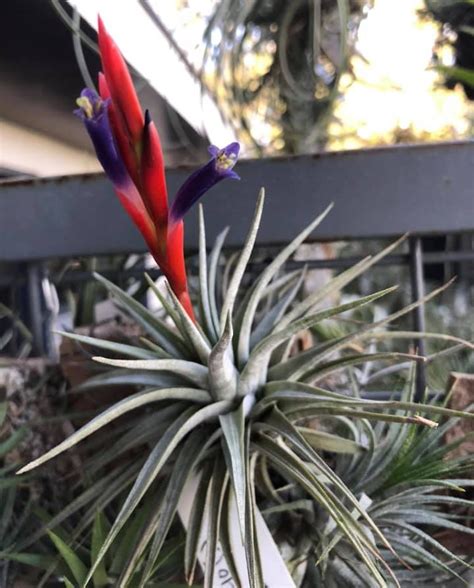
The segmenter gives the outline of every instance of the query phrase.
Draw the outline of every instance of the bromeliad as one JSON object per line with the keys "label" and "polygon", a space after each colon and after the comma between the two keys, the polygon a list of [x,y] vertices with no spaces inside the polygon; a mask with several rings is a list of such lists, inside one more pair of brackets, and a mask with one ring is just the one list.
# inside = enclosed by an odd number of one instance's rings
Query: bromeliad
{"label": "bromeliad", "polygon": [[172,205],[169,209],[162,150],[158,133],[148,111],[143,114],[126,64],[118,48],[99,18],[98,36],[103,72],[99,74],[99,95],[91,89],[84,89],[77,101],[78,108],[75,112],[83,121],[92,141],[98,158],[124,208],[142,234],[151,253],[169,282],[172,289],[190,317],[195,318],[188,290],[184,253],[184,233],[183,216],[201,196],[221,180],[227,178],[240,179],[233,169],[239,155],[239,144],[235,142],[222,149],[212,146],[208,149],[212,157],[210,161],[191,175],[179,189]]}

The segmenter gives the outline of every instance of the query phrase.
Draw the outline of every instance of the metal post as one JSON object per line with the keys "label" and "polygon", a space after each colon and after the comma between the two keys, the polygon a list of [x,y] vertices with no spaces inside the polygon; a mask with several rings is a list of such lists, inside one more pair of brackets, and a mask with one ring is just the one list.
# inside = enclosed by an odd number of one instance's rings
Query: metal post
{"label": "metal post", "polygon": [[[420,237],[411,237],[409,240],[409,263],[410,271],[412,300],[416,301],[424,297],[424,281],[422,241]],[[425,365],[419,362],[416,367],[416,376],[415,401],[420,402],[425,394],[426,384],[426,376]],[[413,312],[413,326],[415,331],[422,332],[426,331],[425,324],[425,311],[424,304],[420,304]],[[423,339],[419,339],[415,341],[418,355],[425,356],[425,344]]]}
{"label": "metal post", "polygon": [[33,353],[37,356],[44,356],[45,352],[43,310],[41,281],[42,277],[40,264],[32,262],[27,264],[26,270],[27,288],[27,297],[28,319],[27,323],[33,336]]}

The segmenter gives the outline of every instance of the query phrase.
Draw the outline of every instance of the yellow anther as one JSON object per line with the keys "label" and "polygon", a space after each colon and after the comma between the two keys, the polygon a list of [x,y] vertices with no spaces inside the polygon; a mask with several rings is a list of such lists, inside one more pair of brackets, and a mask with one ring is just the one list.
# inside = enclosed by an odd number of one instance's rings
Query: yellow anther
{"label": "yellow anther", "polygon": [[233,153],[231,156],[226,155],[226,153],[222,151],[218,154],[217,159],[217,167],[222,170],[227,170],[232,168],[235,164],[236,157]]}
{"label": "yellow anther", "polygon": [[87,97],[83,96],[78,98],[77,97],[76,103],[83,111],[85,113],[86,117],[90,119],[93,118],[94,114],[94,108],[92,103]]}

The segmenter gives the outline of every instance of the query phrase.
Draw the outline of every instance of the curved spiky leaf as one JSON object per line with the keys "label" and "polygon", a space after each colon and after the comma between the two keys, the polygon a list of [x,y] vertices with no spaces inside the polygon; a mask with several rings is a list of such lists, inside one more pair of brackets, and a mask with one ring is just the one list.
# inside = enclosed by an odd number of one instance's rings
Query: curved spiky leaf
{"label": "curved spiky leaf", "polygon": [[200,314],[203,327],[210,341],[215,341],[217,338],[217,332],[216,332],[211,311],[208,280],[207,259],[207,251],[205,225],[203,207],[201,203],[199,205],[199,300]]}
{"label": "curved spiky leaf", "polygon": [[208,501],[207,543],[204,588],[213,588],[214,584],[217,547],[218,545],[218,536],[223,507],[224,499],[229,478],[228,473],[222,459],[218,457],[214,463],[214,467],[210,485],[208,491]]}
{"label": "curved spiky leaf", "polygon": [[265,337],[271,333],[275,326],[279,324],[289,306],[295,299],[306,277],[306,267],[296,277],[295,283],[291,287],[291,282],[288,292],[284,293],[278,302],[267,312],[265,314],[262,319],[255,327],[251,335],[250,346],[252,349]]}
{"label": "curved spiky leaf", "polygon": [[[337,399],[332,392],[332,398],[325,398],[321,394],[321,389],[314,388],[310,385],[298,382],[272,382],[265,386],[265,392],[266,396],[257,405],[260,409],[267,405],[279,400],[287,400],[293,402],[307,402],[312,400],[320,400],[322,404],[329,405],[331,403],[343,405],[350,407],[366,409],[370,408],[394,410],[407,410],[412,412],[446,416],[449,417],[457,417],[474,418],[474,412],[468,412],[445,408],[437,405],[402,401],[389,401],[362,399],[356,399],[342,395]],[[439,423],[434,423],[436,427]]]}
{"label": "curved spiky leaf", "polygon": [[[55,333],[67,338],[95,347],[108,350],[118,354],[134,358],[143,359],[147,359],[156,358],[157,354],[149,350],[134,346],[82,335],[60,331],[55,331]],[[169,357],[169,355],[163,352],[163,357]]]}
{"label": "curved spiky leaf", "polygon": [[118,588],[125,587],[135,571],[135,567],[150,541],[154,539],[148,555],[148,559],[142,574],[141,584],[146,585],[175,516],[178,503],[184,485],[193,468],[196,459],[200,453],[204,439],[202,431],[197,430],[191,433],[184,443],[174,464],[170,478],[163,496],[161,496],[150,513],[146,524],[142,527],[138,541],[128,556],[125,566],[121,566],[121,572],[118,582]]}
{"label": "curved spiky leaf", "polygon": [[217,294],[217,274],[219,259],[229,228],[227,226],[217,237],[209,257],[209,267],[208,286],[210,310],[214,327],[215,337],[217,338],[220,331],[218,307]]}
{"label": "curved spiky leaf", "polygon": [[211,349],[210,344],[205,335],[198,325],[193,322],[172,290],[168,282],[166,282],[169,294],[179,315],[183,327],[195,351],[202,363],[206,365]]}
{"label": "curved spiky leaf", "polygon": [[260,342],[252,352],[246,365],[241,374],[238,393],[242,396],[255,393],[257,387],[263,384],[266,375],[271,353],[282,343],[293,335],[316,324],[321,321],[336,315],[353,309],[362,307],[397,289],[392,287],[354,301],[325,310],[320,311],[314,314],[295,321],[284,329],[277,331]]}
{"label": "curved spiky leaf", "polygon": [[180,387],[183,383],[183,379],[175,375],[167,373],[154,373],[149,371],[145,371],[129,369],[125,370],[121,369],[112,370],[93,376],[76,387],[70,390],[69,393],[88,391],[97,388],[101,388],[111,386],[125,386],[162,387],[166,388],[175,387]]}
{"label": "curved spiky leaf", "polygon": [[303,436],[306,441],[313,449],[325,451],[329,451],[333,453],[348,453],[353,454],[363,452],[367,450],[367,446],[361,443],[351,439],[323,431],[316,430],[308,427],[297,427],[298,432]]}
{"label": "curved spiky leaf", "polygon": [[149,286],[156,297],[165,310],[167,316],[171,319],[181,335],[184,344],[188,347],[192,355],[193,349],[191,342],[187,336],[187,333],[184,328],[178,312],[175,309],[172,303],[168,299],[160,290],[156,284],[148,274],[145,274],[145,278]]}
{"label": "curved spiky leaf", "polygon": [[164,464],[185,436],[201,424],[220,415],[230,408],[230,403],[223,400],[200,409],[190,408],[170,427],[160,439],[148,457],[134,485],[115,520],[110,532],[99,553],[96,561],[89,572],[83,586],[88,584],[98,564],[107,552],[118,533],[129,518],[150,486],[155,480]]}
{"label": "curved spiky leaf", "polygon": [[211,393],[216,400],[222,400],[233,399],[236,394],[238,373],[231,359],[232,351],[232,320],[231,315],[227,315],[225,326],[222,335],[210,353],[208,362],[209,378],[209,385]]}
{"label": "curved spiky leaf", "polygon": [[285,363],[272,367],[269,374],[269,379],[276,380],[288,379],[298,380],[303,376],[307,369],[308,365],[314,367],[315,363],[323,360],[351,344],[355,341],[374,338],[378,337],[376,331],[412,311],[419,306],[427,302],[438,295],[451,285],[453,281],[452,279],[444,285],[434,290],[419,300],[393,313],[378,321],[361,327],[354,332],[329,341],[321,345],[310,349],[286,361]]}
{"label": "curved spiky leaf", "polygon": [[16,474],[22,474],[35,468],[70,448],[122,415],[147,404],[164,400],[183,400],[195,403],[205,403],[210,401],[210,396],[206,391],[189,388],[171,388],[137,393],[117,403],[93,419],[64,441],[38,458],[34,460],[19,470]]}
{"label": "curved spiky leaf", "polygon": [[238,409],[230,413],[220,416],[219,419],[223,434],[222,444],[227,466],[231,476],[232,485],[236,499],[237,508],[240,530],[243,544],[245,545],[246,505],[246,472],[244,438],[245,428],[244,402],[242,401]]}
{"label": "curved spiky leaf", "polygon": [[265,190],[261,187],[258,197],[254,215],[249,232],[247,236],[238,261],[226,292],[220,315],[220,325],[223,327],[226,323],[228,314],[232,314],[235,301],[249,260],[252,253],[260,224],[265,198]]}
{"label": "curved spiky leaf", "polygon": [[274,276],[284,263],[298,247],[313,231],[324,219],[333,207],[333,205],[331,205],[307,227],[287,246],[283,249],[265,269],[253,287],[247,304],[244,311],[241,325],[239,325],[238,336],[237,356],[239,366],[243,366],[247,362],[250,351],[250,340],[252,325],[254,321],[256,311],[262,295],[266,287]]}
{"label": "curved spiky leaf", "polygon": [[310,367],[303,377],[306,381],[314,383],[323,378],[341,369],[344,369],[350,366],[364,364],[376,361],[405,362],[409,360],[408,366],[413,362],[426,362],[426,358],[418,355],[405,353],[393,352],[379,352],[377,353],[363,353],[343,356],[335,360],[319,364],[312,371]]}
{"label": "curved spiky leaf", "polygon": [[341,501],[333,494],[328,485],[323,484],[287,446],[281,446],[267,436],[260,433],[255,442],[257,449],[269,458],[277,469],[286,477],[297,482],[319,503],[327,510],[343,532],[346,538],[366,565],[379,587],[387,588],[387,584],[374,561],[382,559],[377,548],[366,535],[358,521],[351,517],[350,513]]}
{"label": "curved spiky leaf", "polygon": [[406,234],[374,256],[369,256],[359,262],[331,279],[329,282],[308,296],[295,307],[282,321],[277,327],[280,328],[285,326],[308,312],[321,302],[337,293],[347,285],[365,272],[371,267],[383,258],[388,255],[402,243],[406,240],[407,236]]}
{"label": "curved spiky leaf", "polygon": [[203,467],[196,494],[195,494],[189,517],[186,536],[184,564],[186,579],[189,585],[193,584],[196,566],[198,557],[199,541],[202,529],[206,503],[208,488],[210,484],[212,473],[212,465],[208,463]]}
{"label": "curved spiky leaf", "polygon": [[155,341],[161,347],[167,352],[176,357],[186,357],[187,351],[182,339],[166,325],[166,323],[153,314],[144,306],[137,301],[120,288],[99,274],[94,273],[94,277],[105,286],[108,291],[117,299],[121,307],[134,318]]}
{"label": "curved spiky leaf", "polygon": [[138,360],[116,360],[97,356],[92,358],[99,363],[116,367],[139,370],[164,371],[173,373],[184,378],[202,389],[207,389],[208,385],[208,369],[201,364],[189,361],[178,359],[160,359]]}
{"label": "curved spiky leaf", "polygon": [[269,416],[265,420],[265,424],[268,425],[281,435],[285,436],[305,457],[318,470],[325,475],[332,484],[345,498],[353,507],[359,515],[365,519],[372,531],[381,541],[385,547],[394,553],[393,549],[380,530],[357,499],[340,478],[310,446],[299,432],[281,412],[277,409],[273,409]]}

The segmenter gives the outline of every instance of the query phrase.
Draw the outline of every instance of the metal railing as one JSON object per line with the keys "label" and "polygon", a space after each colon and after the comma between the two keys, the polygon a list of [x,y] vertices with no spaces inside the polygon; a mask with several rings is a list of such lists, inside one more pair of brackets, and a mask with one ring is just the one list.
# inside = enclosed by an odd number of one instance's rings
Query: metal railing
{"label": "metal railing", "polygon": [[[428,264],[453,263],[474,264],[473,248],[442,252],[423,253],[423,237],[457,235],[474,232],[474,192],[472,178],[474,166],[474,142],[458,142],[407,146],[262,160],[243,161],[239,163],[240,182],[226,182],[215,188],[205,207],[209,241],[227,224],[232,225],[227,242],[231,248],[241,245],[246,233],[258,190],[264,185],[267,193],[266,209],[257,244],[264,246],[287,242],[319,212],[332,201],[334,209],[312,238],[318,241],[385,239],[410,233],[408,254],[396,254],[383,259],[382,264],[400,264],[410,267],[412,299],[422,298],[424,287],[423,267]],[[45,259],[108,255],[144,251],[143,242],[119,205],[108,182],[102,174],[58,178],[8,181],[0,185],[0,288],[24,286],[26,293],[26,319],[34,337],[35,353],[48,354],[48,344],[45,339],[42,310],[45,306],[42,284],[45,278],[55,282],[55,275],[46,275]],[[352,257],[304,262],[314,268],[344,268],[358,261]],[[187,220],[185,245],[191,252],[197,244],[197,223],[194,212]],[[185,169],[169,169],[167,177],[171,196],[190,171]],[[415,330],[424,330],[424,308],[420,305],[412,315]],[[62,280],[82,281],[92,278],[89,272],[73,272]],[[422,394],[425,383],[423,368],[418,371],[418,398]],[[417,342],[418,351],[423,354],[423,343]]]}

